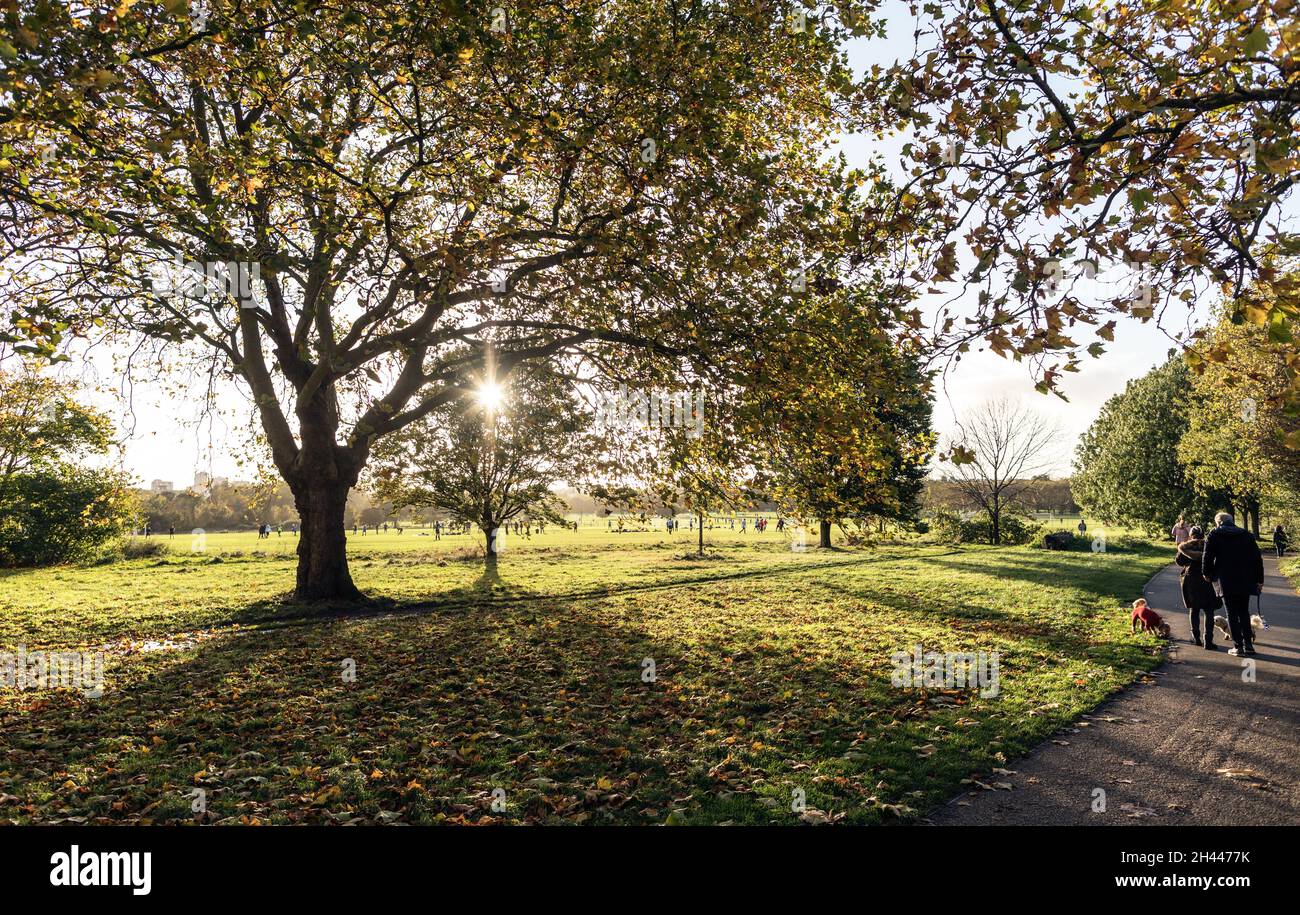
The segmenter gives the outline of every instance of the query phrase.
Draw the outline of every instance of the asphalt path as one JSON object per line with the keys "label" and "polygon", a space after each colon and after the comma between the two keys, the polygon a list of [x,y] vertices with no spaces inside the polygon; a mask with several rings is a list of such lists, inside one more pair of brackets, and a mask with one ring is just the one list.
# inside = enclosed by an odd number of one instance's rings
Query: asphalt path
{"label": "asphalt path", "polygon": [[1013,774],[995,774],[980,782],[1008,784],[1012,787],[966,791],[932,813],[927,820],[938,825],[1300,825],[1300,597],[1277,569],[1276,560],[1266,556],[1266,580],[1260,608],[1270,628],[1257,634],[1253,682],[1244,664],[1248,659],[1228,656],[1229,640],[1216,631],[1217,652],[1207,651],[1191,642],[1190,624],[1180,596],[1178,567],[1172,565],[1152,578],[1144,591],[1148,601],[1171,625],[1172,636],[1166,661],[1145,680],[1129,687],[1022,758],[1006,765]]}

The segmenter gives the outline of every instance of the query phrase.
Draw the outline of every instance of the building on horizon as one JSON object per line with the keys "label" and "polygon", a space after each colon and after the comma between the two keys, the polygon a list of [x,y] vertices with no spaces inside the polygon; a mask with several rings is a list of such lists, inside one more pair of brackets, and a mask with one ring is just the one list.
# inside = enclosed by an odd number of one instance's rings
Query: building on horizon
{"label": "building on horizon", "polygon": [[191,488],[193,492],[201,496],[207,495],[214,487],[229,484],[228,478],[221,476],[216,476],[204,471],[196,471],[194,477],[194,482]]}
{"label": "building on horizon", "polygon": [[156,479],[151,482],[150,491],[154,493],[169,493],[174,492],[174,485],[171,481]]}

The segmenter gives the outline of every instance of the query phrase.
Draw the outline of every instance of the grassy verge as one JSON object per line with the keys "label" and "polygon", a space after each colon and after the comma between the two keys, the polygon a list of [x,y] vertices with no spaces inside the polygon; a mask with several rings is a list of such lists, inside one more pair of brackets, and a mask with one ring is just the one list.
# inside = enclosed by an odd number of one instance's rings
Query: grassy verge
{"label": "grassy verge", "polygon": [[[1155,640],[1128,635],[1125,605],[1168,559],[1168,550],[1130,541],[1101,554],[1016,548],[901,546],[862,552],[792,553],[779,538],[715,537],[714,559],[686,559],[685,538],[583,532],[524,545],[502,562],[500,581],[483,581],[479,565],[460,557],[468,543],[358,545],[353,570],[360,586],[390,599],[395,612],[358,619],[298,619],[280,599],[291,577],[290,557],[239,549],[99,567],[11,573],[0,599],[0,646],[109,646],[106,693],[95,700],[72,690],[0,691],[0,822],[524,822],[641,823],[892,822],[917,818],[972,778],[987,775],[1159,662]],[[893,687],[891,654],[918,644],[928,651],[998,651],[1001,693]],[[791,806],[800,793],[807,801],[802,818]]]}

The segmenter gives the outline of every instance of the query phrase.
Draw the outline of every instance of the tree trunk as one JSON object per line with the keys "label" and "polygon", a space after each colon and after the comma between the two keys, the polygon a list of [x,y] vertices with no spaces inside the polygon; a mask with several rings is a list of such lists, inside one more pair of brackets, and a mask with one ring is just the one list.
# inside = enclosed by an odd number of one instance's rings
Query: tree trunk
{"label": "tree trunk", "polygon": [[704,515],[702,512],[697,514],[698,528],[698,555],[703,556],[704,554]]}
{"label": "tree trunk", "polygon": [[350,486],[345,483],[314,480],[294,489],[295,501],[301,520],[301,529],[298,546],[298,564],[295,597],[304,600],[336,599],[357,600],[363,596],[353,583],[347,565],[344,513]]}
{"label": "tree trunk", "polygon": [[498,557],[502,547],[500,540],[504,533],[500,528],[500,523],[495,521],[490,515],[485,515],[479,522],[485,534],[485,572],[495,573],[497,569]]}
{"label": "tree trunk", "polygon": [[828,549],[832,546],[831,538],[832,522],[829,520],[820,520],[819,525],[819,548]]}

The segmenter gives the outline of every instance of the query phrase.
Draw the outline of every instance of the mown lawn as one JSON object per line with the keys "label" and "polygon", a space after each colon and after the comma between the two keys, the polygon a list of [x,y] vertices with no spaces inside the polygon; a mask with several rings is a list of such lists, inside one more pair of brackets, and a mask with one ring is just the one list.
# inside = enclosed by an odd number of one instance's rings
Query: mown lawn
{"label": "mown lawn", "polygon": [[[465,538],[352,538],[354,576],[364,589],[386,600],[364,617],[313,616],[282,600],[292,581],[292,546],[209,535],[207,554],[188,554],[188,539],[170,556],[104,566],[9,573],[0,578],[0,647],[107,647],[107,690],[97,700],[72,690],[0,690],[0,822],[492,823],[503,822],[651,823],[888,822],[915,820],[973,778],[996,791],[997,769],[1159,662],[1155,640],[1128,635],[1126,605],[1168,558],[1168,549],[1118,537],[1107,553],[913,544],[863,550],[793,553],[782,536],[714,532],[711,559],[688,559],[685,531],[672,542],[661,532],[616,535],[594,528],[511,544],[497,581],[485,580]],[[891,655],[919,643],[927,651],[999,651],[1000,695],[893,687]],[[803,815],[791,809],[796,790],[807,796]],[[200,788],[207,811],[190,809]]]}

